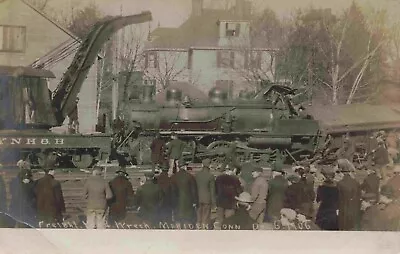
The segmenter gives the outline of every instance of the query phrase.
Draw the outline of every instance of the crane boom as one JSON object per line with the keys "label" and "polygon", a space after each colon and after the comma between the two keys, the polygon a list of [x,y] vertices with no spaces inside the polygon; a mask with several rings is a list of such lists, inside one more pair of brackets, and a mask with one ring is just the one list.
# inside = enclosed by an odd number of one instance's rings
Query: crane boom
{"label": "crane boom", "polygon": [[58,125],[62,125],[67,115],[73,110],[76,105],[76,99],[84,81],[99,52],[105,43],[113,33],[126,26],[133,24],[143,23],[152,20],[151,12],[146,11],[139,14],[114,18],[109,20],[97,23],[92,29],[81,45],[72,62],[63,76],[60,83],[54,91],[52,97],[52,105],[55,109],[55,114]]}

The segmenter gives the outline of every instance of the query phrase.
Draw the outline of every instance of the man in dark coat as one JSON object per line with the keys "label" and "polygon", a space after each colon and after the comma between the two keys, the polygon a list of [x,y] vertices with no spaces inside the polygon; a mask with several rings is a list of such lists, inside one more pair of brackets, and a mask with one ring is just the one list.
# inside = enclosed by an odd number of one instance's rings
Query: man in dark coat
{"label": "man in dark coat", "polygon": [[362,223],[362,230],[367,231],[400,231],[400,225],[399,223],[400,219],[400,170],[396,167],[393,172],[395,174],[386,184],[382,186],[381,191],[381,196],[378,203],[372,203],[371,202],[372,206],[368,207],[363,214]]}
{"label": "man in dark coat", "polygon": [[366,178],[364,180],[361,186],[361,190],[363,191],[363,199],[370,201],[372,201],[375,203],[379,201],[379,189],[380,181],[378,176],[375,170],[371,169],[368,169],[368,174]]}
{"label": "man in dark coat", "polygon": [[217,200],[216,198],[217,211],[216,228],[220,227],[223,220],[235,214],[236,202],[235,197],[239,196],[239,195],[243,190],[240,183],[239,179],[235,176],[235,172],[228,167],[223,174],[217,176],[215,183],[216,187],[216,194]]}
{"label": "man in dark coat", "polygon": [[[32,178],[32,173],[26,169],[22,169],[15,178],[11,180],[10,185],[11,200],[10,204],[9,213],[15,218],[20,221],[28,224],[34,227],[37,227],[36,216],[36,199],[34,191],[35,183]],[[16,227],[26,227],[26,225],[21,223],[17,223]]]}
{"label": "man in dark coat", "polygon": [[171,135],[171,139],[172,139],[166,146],[169,159],[169,175],[171,175],[176,172],[179,168],[179,160],[181,159],[186,143],[179,139],[177,135],[173,132]]}
{"label": "man in dark coat", "polygon": [[389,154],[387,149],[385,143],[384,139],[380,137],[377,138],[378,147],[372,150],[374,163],[377,168],[380,172],[381,177],[384,183],[385,182],[387,181],[387,175],[386,177],[388,167],[390,162],[389,159]]}
{"label": "man in dark coat", "polygon": [[302,197],[301,206],[299,212],[304,215],[308,218],[312,218],[314,214],[313,207],[313,203],[315,199],[314,183],[314,179],[312,174],[309,172],[310,168],[308,164],[306,167],[302,166],[296,166],[295,168],[295,172],[299,173],[300,178],[300,182],[303,187],[302,190],[303,194]]}
{"label": "man in dark coat", "polygon": [[273,176],[272,180],[270,180],[268,184],[267,205],[266,212],[267,210],[267,219],[274,221],[280,219],[280,212],[283,207],[285,196],[285,192],[288,186],[288,182],[283,175],[284,171],[280,168],[273,169]]}
{"label": "man in dark coat", "polygon": [[240,195],[235,197],[237,210],[235,210],[235,214],[223,220],[221,230],[252,230],[257,228],[257,223],[249,214],[250,208],[251,210],[251,205],[253,201],[250,194],[246,192],[242,192]]}
{"label": "man in dark coat", "polygon": [[[7,197],[5,182],[3,178],[3,172],[0,172],[0,228],[5,227],[14,227],[13,223],[11,223],[8,217],[7,215],[6,217],[7,209],[7,202],[6,195]],[[2,167],[0,164],[0,168]]]}
{"label": "man in dark coat", "polygon": [[36,185],[35,190],[38,218],[39,222],[48,223],[57,222],[61,222],[63,218],[62,213],[66,212],[65,211],[65,204],[60,182],[54,179],[54,169],[50,168],[44,168],[45,174],[42,178],[38,180]]}
{"label": "man in dark coat", "polygon": [[164,163],[164,154],[165,142],[161,137],[159,133],[158,132],[150,147],[152,152],[151,157],[152,163],[152,165],[153,173],[157,165],[163,165]]}
{"label": "man in dark coat", "polygon": [[339,230],[358,230],[360,225],[361,209],[361,190],[360,185],[350,174],[353,169],[352,165],[348,165],[344,159],[343,161],[339,160],[338,163],[339,170],[344,174],[343,179],[339,181],[337,185],[339,193],[339,215],[338,213]]}
{"label": "man in dark coat", "polygon": [[150,172],[145,173],[146,180],[144,184],[138,188],[135,194],[134,202],[137,207],[139,207],[139,216],[143,221],[152,225],[153,226],[157,226],[158,221],[157,220],[157,216],[163,200],[163,194],[162,190],[158,184],[154,180],[154,173]]}
{"label": "man in dark coat", "polygon": [[163,223],[171,223],[172,221],[173,200],[172,191],[172,184],[171,179],[168,175],[168,170],[169,170],[168,166],[162,166],[162,169],[161,167],[162,172],[158,175],[157,179],[157,183],[160,187],[163,193],[163,200],[160,208],[158,217],[160,222]]}
{"label": "man in dark coat", "polygon": [[215,195],[215,180],[214,176],[210,173],[210,169],[209,167],[211,162],[210,159],[204,159],[202,163],[203,167],[201,171],[197,173],[195,177],[198,189],[199,206],[197,209],[197,223],[200,225],[209,225],[211,217],[211,209],[216,206]]}
{"label": "man in dark coat", "polygon": [[117,222],[123,221],[126,217],[127,210],[127,206],[131,205],[131,202],[133,198],[134,194],[132,185],[128,178],[128,175],[126,171],[125,167],[121,167],[120,169],[116,171],[116,175],[114,179],[112,179],[109,183],[113,196],[109,203],[109,220],[111,224],[115,224]]}
{"label": "man in dark coat", "polygon": [[179,171],[171,177],[171,180],[173,189],[173,193],[175,201],[174,213],[175,221],[182,223],[195,223],[196,212],[195,211],[198,201],[197,186],[195,178],[187,171],[187,164],[182,160],[180,160],[178,166],[179,164]]}

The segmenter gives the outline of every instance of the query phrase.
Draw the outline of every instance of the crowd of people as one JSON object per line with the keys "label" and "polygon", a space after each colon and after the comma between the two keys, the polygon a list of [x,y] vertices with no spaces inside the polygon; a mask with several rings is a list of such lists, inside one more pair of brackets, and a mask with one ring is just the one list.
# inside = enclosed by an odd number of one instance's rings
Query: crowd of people
{"label": "crowd of people", "polygon": [[[394,161],[398,153],[394,144],[389,135],[380,132],[370,137],[367,155],[368,159],[367,174],[361,181],[355,176],[359,173],[353,163],[354,147],[348,137],[337,153],[337,159],[334,164],[324,165],[297,164],[288,168],[283,163],[282,158],[278,158],[271,169],[264,169],[250,162],[238,163],[235,159],[235,146],[230,147],[227,158],[216,169],[216,177],[213,172],[211,160],[207,158],[203,160],[201,170],[195,172],[182,158],[184,143],[174,133],[170,143],[163,142],[159,136],[153,141],[152,148],[153,170],[145,173],[145,181],[134,191],[127,172],[124,166],[119,167],[114,178],[109,182],[103,177],[104,169],[98,165],[94,167],[84,186],[84,198],[86,202],[86,218],[85,227],[89,229],[115,227],[129,222],[128,214],[135,214],[135,222],[146,228],[169,229],[206,229],[239,230],[272,229],[293,230],[399,230],[397,222],[400,218],[400,169],[394,166]],[[22,161],[17,163],[21,171],[10,183],[11,202],[8,208],[6,204],[4,180],[0,177],[0,210],[16,219],[15,227],[35,227],[50,223],[62,223],[65,218],[65,205],[60,183],[54,179],[54,169],[50,167],[45,168],[45,175],[37,181],[33,181],[29,163]],[[128,213],[131,209],[134,213]]]}

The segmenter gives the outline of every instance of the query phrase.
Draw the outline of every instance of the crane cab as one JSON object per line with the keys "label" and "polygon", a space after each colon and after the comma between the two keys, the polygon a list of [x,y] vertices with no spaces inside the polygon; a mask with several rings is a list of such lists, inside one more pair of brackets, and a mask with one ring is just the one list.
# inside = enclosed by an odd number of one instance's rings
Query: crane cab
{"label": "crane cab", "polygon": [[55,78],[54,74],[50,71],[28,67],[22,67],[0,66],[0,130],[36,129],[48,129],[56,124],[55,114],[51,102],[51,92],[48,87],[48,78]]}

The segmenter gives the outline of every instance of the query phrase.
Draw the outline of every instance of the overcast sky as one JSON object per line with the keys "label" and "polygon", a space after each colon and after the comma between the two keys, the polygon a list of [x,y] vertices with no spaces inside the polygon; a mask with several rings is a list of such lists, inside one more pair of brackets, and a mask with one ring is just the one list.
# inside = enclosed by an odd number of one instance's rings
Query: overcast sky
{"label": "overcast sky", "polygon": [[[162,26],[173,27],[179,26],[188,16],[191,10],[191,0],[49,0],[49,5],[52,7],[64,8],[69,5],[82,6],[94,1],[106,14],[117,14],[121,13],[121,6],[123,14],[132,14],[140,12],[144,10],[150,10],[153,15],[153,20],[156,25],[159,21]],[[278,14],[283,15],[288,13],[295,8],[300,7],[306,7],[312,5],[315,7],[332,8],[335,12],[347,7],[351,4],[352,0],[252,0],[253,4],[254,5],[262,7],[267,6],[276,11]],[[393,18],[399,20],[400,6],[400,0],[354,0],[365,5],[370,5],[375,7],[384,8],[388,10]],[[214,1],[226,1],[224,0],[211,0]]]}

